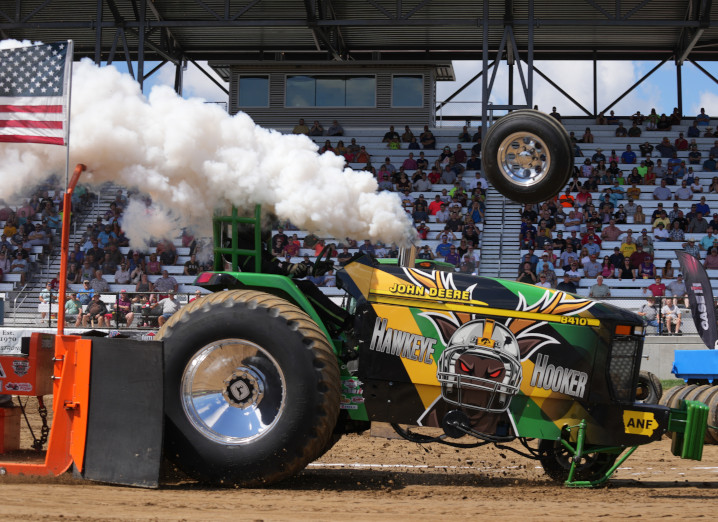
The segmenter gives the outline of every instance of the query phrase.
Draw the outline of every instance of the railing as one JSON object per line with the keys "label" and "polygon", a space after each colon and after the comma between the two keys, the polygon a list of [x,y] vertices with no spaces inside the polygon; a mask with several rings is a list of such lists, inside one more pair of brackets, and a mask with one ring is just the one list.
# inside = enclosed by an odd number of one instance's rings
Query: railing
{"label": "railing", "polygon": [[[161,306],[152,310],[152,306],[147,305],[152,295],[158,298],[163,297],[168,293],[154,292],[128,292],[132,301],[132,313],[134,314],[130,326],[117,311],[116,305],[120,292],[103,292],[100,299],[104,302],[108,310],[103,319],[104,325],[84,325],[81,320],[78,327],[84,328],[95,327],[113,329],[158,329],[157,318],[162,315]],[[10,317],[4,318],[4,326],[12,326],[23,327],[32,326],[53,328],[57,326],[57,317],[58,307],[57,300],[58,292],[54,290],[50,292],[49,300],[44,302],[39,301],[40,292],[21,290],[18,297],[22,296],[23,301],[37,302],[37,308],[26,308],[23,316],[19,316],[18,310]],[[191,293],[174,293],[181,307],[197,296],[196,291]],[[77,315],[66,317],[66,326],[71,328],[76,325]],[[86,305],[82,305],[82,313],[86,311]]]}
{"label": "railing", "polygon": [[[131,300],[137,298],[137,302],[133,302],[132,312],[135,314],[130,327],[117,316],[115,306],[119,296],[119,292],[110,292],[102,293],[101,298],[107,306],[109,323],[102,327],[110,329],[158,329],[157,316],[162,315],[160,309],[149,312],[142,299],[153,295],[159,296],[161,292],[129,292]],[[668,335],[663,307],[667,299],[676,299],[681,317],[680,334],[695,335],[697,332],[686,297],[655,297],[654,308],[656,312],[656,324],[647,324],[647,333],[653,335]],[[44,327],[56,327],[57,299],[57,291],[51,292],[52,305],[43,304],[38,301],[39,295],[36,291],[30,292],[22,291],[27,299],[35,299],[38,304],[34,312],[35,316],[34,325]],[[643,304],[648,302],[646,298],[628,298],[608,297],[595,300],[634,312],[638,312]],[[5,318],[5,326],[28,326],[28,322],[32,323],[32,317],[26,317],[20,318]],[[175,293],[181,307],[185,305],[193,298],[197,296],[196,291],[189,293]],[[67,322],[68,328],[75,325],[75,317]],[[43,321],[39,321],[44,310],[46,315]],[[26,314],[32,313],[29,308]]]}
{"label": "railing", "polygon": [[[482,105],[482,101],[448,101],[448,102],[438,102],[435,115],[437,127],[461,127],[464,125],[471,128],[471,123],[475,122],[479,127],[481,122]],[[488,123],[490,124],[494,118],[493,104],[489,102],[488,115]]]}

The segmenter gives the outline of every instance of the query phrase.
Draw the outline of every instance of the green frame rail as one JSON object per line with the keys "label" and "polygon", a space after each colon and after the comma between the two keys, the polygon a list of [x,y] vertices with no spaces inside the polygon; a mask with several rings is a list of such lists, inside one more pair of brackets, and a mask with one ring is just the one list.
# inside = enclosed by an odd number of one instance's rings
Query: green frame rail
{"label": "green frame rail", "polygon": [[[223,262],[227,254],[230,258],[233,272],[240,271],[239,262],[239,256],[250,256],[254,258],[254,273],[262,273],[261,266],[261,206],[256,204],[253,216],[240,216],[236,207],[233,206],[230,215],[222,215],[216,212],[213,218],[214,262],[214,271],[221,271],[225,270]],[[238,231],[241,224],[253,225],[254,235],[254,249],[239,249]],[[222,228],[224,224],[230,224],[231,240],[230,247],[222,246]]]}

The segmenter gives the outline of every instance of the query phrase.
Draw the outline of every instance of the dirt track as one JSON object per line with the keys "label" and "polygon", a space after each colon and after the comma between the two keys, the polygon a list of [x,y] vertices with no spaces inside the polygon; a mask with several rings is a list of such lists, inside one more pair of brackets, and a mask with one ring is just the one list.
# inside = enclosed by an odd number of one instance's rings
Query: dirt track
{"label": "dirt track", "polygon": [[714,515],[718,510],[718,446],[706,446],[703,462],[685,461],[671,456],[669,439],[639,449],[619,470],[608,487],[592,490],[566,488],[549,481],[535,462],[492,447],[469,450],[460,450],[434,445],[424,447],[403,441],[358,435],[345,437],[323,458],[294,479],[272,488],[245,490],[208,488],[186,483],[173,484],[160,490],[144,490],[76,481],[69,475],[56,479],[17,477],[0,477],[0,520],[257,520],[436,520],[440,517],[485,517],[497,515],[504,520],[554,519],[558,516],[584,519],[641,517],[645,519],[670,518],[690,519]]}

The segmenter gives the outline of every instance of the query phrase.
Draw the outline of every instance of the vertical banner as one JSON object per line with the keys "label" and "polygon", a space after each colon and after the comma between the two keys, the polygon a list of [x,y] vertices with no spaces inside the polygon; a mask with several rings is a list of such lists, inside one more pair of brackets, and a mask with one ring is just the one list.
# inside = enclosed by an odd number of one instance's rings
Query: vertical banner
{"label": "vertical banner", "polygon": [[695,324],[700,337],[709,349],[715,349],[718,341],[718,334],[712,288],[707,274],[704,268],[696,258],[685,252],[676,252],[684,276],[691,312]]}

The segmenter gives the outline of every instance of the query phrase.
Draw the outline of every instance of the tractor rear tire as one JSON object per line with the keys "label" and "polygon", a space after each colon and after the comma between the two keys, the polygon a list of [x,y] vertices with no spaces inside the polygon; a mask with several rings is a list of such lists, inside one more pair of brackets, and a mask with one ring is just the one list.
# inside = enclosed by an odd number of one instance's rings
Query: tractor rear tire
{"label": "tractor rear tire", "polygon": [[157,338],[164,341],[165,357],[165,456],[188,475],[201,481],[228,486],[257,486],[271,484],[297,473],[318,457],[328,445],[339,414],[340,394],[340,377],[336,358],[324,334],[305,312],[285,300],[270,294],[248,290],[233,290],[216,293],[197,299],[173,315],[159,331]]}
{"label": "tractor rear tire", "polygon": [[647,404],[658,404],[662,396],[663,392],[662,385],[659,378],[653,373],[646,371],[639,371],[638,386],[636,396],[636,401]]}
{"label": "tractor rear tire", "polygon": [[488,129],[482,147],[482,162],[487,179],[501,194],[512,200],[522,204],[543,202],[555,196],[568,182],[573,170],[573,146],[566,130],[552,117],[536,110],[521,109],[502,117]]}
{"label": "tractor rear tire", "polygon": [[660,405],[668,407],[671,407],[671,403],[674,396],[684,389],[686,385],[682,384],[668,389],[663,394],[659,402]]}
{"label": "tractor rear tire", "polygon": [[[698,395],[695,400],[702,402],[709,407],[709,413],[707,421],[707,424],[711,426],[718,426],[718,385],[716,385],[714,380],[714,384]],[[718,429],[709,427],[706,432],[704,442],[708,444],[718,444]]]}
{"label": "tractor rear tire", "polygon": [[[571,466],[571,459],[569,453],[560,441],[548,440],[540,440],[539,449],[542,455],[539,460],[546,474],[555,481],[562,483],[568,479]],[[603,477],[615,462],[618,456],[617,454],[601,453],[591,453],[584,456],[577,466],[574,475],[574,480],[585,481],[592,481]]]}

